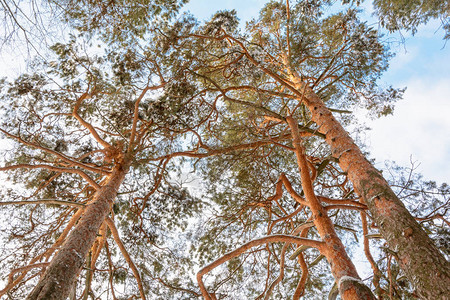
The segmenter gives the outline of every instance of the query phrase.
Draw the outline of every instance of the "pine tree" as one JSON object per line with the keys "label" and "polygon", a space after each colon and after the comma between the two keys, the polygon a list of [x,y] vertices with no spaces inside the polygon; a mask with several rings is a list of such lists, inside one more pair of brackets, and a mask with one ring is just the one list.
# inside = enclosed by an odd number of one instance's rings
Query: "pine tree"
{"label": "pine tree", "polygon": [[[391,189],[379,171],[374,168],[331,112],[329,106],[338,106],[337,112],[349,112],[353,105],[364,105],[378,116],[392,113],[392,103],[401,96],[402,90],[390,88],[383,90],[378,87],[377,79],[386,68],[390,54],[380,41],[377,31],[358,20],[355,10],[351,9],[331,16],[322,17],[322,9],[326,1],[301,2],[289,9],[285,3],[272,1],[263,8],[258,19],[249,23],[245,35],[237,31],[236,19],[233,12],[218,12],[205,27],[185,38],[197,38],[208,44],[208,49],[216,49],[214,58],[209,60],[208,68],[196,71],[200,80],[204,80],[212,90],[217,90],[219,98],[226,102],[256,110],[254,122],[262,118],[285,123],[296,110],[304,112],[298,118],[303,121],[299,126],[303,128],[309,124],[316,124],[313,130],[324,135],[331,156],[338,161],[341,170],[353,184],[354,192],[368,208],[370,214],[398,261],[400,266],[421,297],[428,298],[441,298],[448,294],[449,268],[447,261]],[[342,297],[346,288],[339,283]]]}

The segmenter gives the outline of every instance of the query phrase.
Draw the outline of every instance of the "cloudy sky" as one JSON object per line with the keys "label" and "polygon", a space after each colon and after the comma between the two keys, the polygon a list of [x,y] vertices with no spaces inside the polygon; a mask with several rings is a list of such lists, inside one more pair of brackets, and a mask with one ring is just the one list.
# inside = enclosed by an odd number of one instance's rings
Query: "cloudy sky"
{"label": "cloudy sky", "polygon": [[[402,166],[408,167],[414,162],[418,172],[422,173],[425,179],[450,183],[450,43],[447,47],[443,39],[444,34],[437,21],[421,27],[414,37],[406,33],[385,36],[386,40],[391,42],[391,51],[397,55],[390,61],[390,67],[380,80],[381,85],[400,87],[407,87],[404,98],[397,104],[393,115],[375,120],[364,120],[371,129],[365,135],[365,140],[372,157],[376,158],[376,168],[383,169],[386,161],[393,161]],[[201,20],[205,20],[218,10],[235,8],[240,19],[245,22],[255,16],[266,1],[262,0],[191,0],[186,8]],[[364,279],[371,274],[369,264],[363,257],[362,243],[353,260],[360,274]],[[372,19],[368,23],[375,22],[371,15],[370,1],[366,1],[364,16]],[[398,43],[401,37],[405,39],[403,44]]]}
{"label": "cloudy sky", "polygon": [[407,87],[403,100],[398,103],[393,115],[368,123],[374,129],[368,134],[373,156],[380,162],[386,159],[394,160],[403,165],[408,164],[411,158],[421,164],[418,169],[427,178],[441,182],[450,182],[450,45],[445,45],[442,31],[435,32],[440,25],[435,22],[420,29],[416,36],[407,38],[404,46],[392,47],[397,55],[391,62],[389,69],[382,80],[397,86],[403,86]]}
{"label": "cloudy sky", "polygon": [[[407,87],[403,100],[398,103],[392,116],[382,118],[374,121],[368,119],[367,124],[372,128],[366,135],[366,141],[372,156],[376,158],[378,168],[383,168],[385,160],[393,160],[403,166],[410,166],[411,161],[415,162],[418,171],[422,173],[426,179],[450,183],[450,45],[446,45],[442,38],[444,34],[437,20],[421,27],[415,37],[403,32],[404,44],[397,43],[402,37],[398,34],[385,36],[386,40],[390,41],[391,51],[397,55],[391,60],[389,69],[380,80],[380,84],[388,86],[401,87]],[[190,0],[186,8],[201,20],[207,20],[216,10],[231,9],[236,9],[239,18],[245,22],[257,15],[266,0]],[[370,1],[366,1],[365,10],[365,16],[371,17]],[[374,22],[373,17],[369,22]]]}

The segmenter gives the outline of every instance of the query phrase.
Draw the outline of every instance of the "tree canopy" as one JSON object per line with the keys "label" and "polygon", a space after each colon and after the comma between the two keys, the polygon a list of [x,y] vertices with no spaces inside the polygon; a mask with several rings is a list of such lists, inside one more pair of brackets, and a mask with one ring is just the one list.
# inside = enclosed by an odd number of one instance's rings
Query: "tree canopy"
{"label": "tree canopy", "polygon": [[[1,80],[1,134],[9,143],[3,152],[0,170],[6,173],[0,208],[9,221],[1,223],[3,241],[0,268],[5,276],[0,295],[12,299],[197,299],[250,299],[321,298],[368,299],[439,297],[448,292],[448,212],[449,187],[425,181],[414,170],[391,166],[389,184],[360,152],[364,145],[354,143],[343,127],[355,122],[354,109],[361,106],[376,118],[392,113],[396,101],[402,97],[403,89],[380,86],[378,82],[392,55],[378,31],[361,20],[355,7],[328,10],[333,1],[269,1],[245,27],[240,25],[235,11],[219,11],[203,24],[190,14],[177,12],[186,1],[43,1],[70,31],[66,40],[51,45],[49,55],[33,59],[28,72],[13,80]],[[370,278],[361,278],[352,261],[358,241],[363,240],[364,253],[372,271]],[[408,260],[418,258],[438,275],[421,274]],[[409,23],[404,28],[414,30],[418,23]],[[438,15],[423,15],[422,23]],[[4,10],[12,5],[3,1]]]}

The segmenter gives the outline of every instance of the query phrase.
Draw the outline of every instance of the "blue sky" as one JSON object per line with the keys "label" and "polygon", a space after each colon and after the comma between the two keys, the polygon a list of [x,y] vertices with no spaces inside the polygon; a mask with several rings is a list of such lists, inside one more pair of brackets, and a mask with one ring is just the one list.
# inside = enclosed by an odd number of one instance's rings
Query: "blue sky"
{"label": "blue sky", "polygon": [[[391,51],[396,54],[390,63],[390,67],[380,80],[381,85],[391,85],[395,87],[407,87],[404,97],[396,106],[393,115],[375,120],[363,120],[372,129],[367,131],[364,138],[372,157],[376,159],[376,167],[382,170],[385,166],[385,161],[394,161],[401,166],[408,167],[414,162],[418,172],[423,173],[424,179],[450,183],[450,44],[446,46],[442,38],[444,34],[443,30],[439,30],[440,24],[436,21],[420,27],[415,37],[403,32],[404,44],[394,43],[402,38],[400,34],[386,35],[386,40],[391,41]],[[218,10],[235,8],[241,21],[247,21],[258,14],[259,9],[268,1],[262,0],[190,0],[186,8],[201,20],[205,20]],[[353,259],[361,277],[365,278],[371,274],[370,267],[363,254],[362,245],[359,243],[360,248]],[[370,1],[366,0],[364,16],[371,18],[371,12]],[[376,22],[372,18],[368,24]]]}
{"label": "blue sky", "polygon": [[[383,168],[385,160],[394,160],[402,166],[410,166],[410,160],[414,161],[418,166],[417,171],[422,172],[426,179],[435,180],[439,182],[450,182],[450,49],[450,45],[446,45],[442,38],[444,34],[438,21],[433,21],[425,26],[421,26],[415,36],[403,32],[404,44],[397,43],[401,38],[400,34],[385,35],[385,39],[390,42],[391,51],[397,55],[390,61],[390,67],[380,80],[380,84],[398,87],[407,87],[403,100],[398,103],[392,116],[386,117],[376,120],[367,120],[367,124],[373,129],[368,131],[365,138],[372,156],[376,158],[378,168]],[[201,20],[207,20],[215,11],[227,9],[236,9],[239,18],[244,22],[257,15],[258,11],[267,1],[263,0],[209,0],[191,0],[184,9],[189,10]],[[370,19],[369,23],[375,22],[371,15],[371,1],[366,1],[364,15]]]}
{"label": "blue sky", "polygon": [[406,35],[405,45],[392,47],[392,51],[396,53],[396,57],[391,61],[389,69],[381,80],[398,87],[407,87],[403,100],[398,103],[393,116],[386,117],[369,123],[373,130],[368,133],[368,140],[371,146],[373,156],[377,158],[378,163],[382,164],[385,159],[394,160],[403,165],[408,165],[411,159],[421,165],[417,168],[426,178],[440,182],[448,182],[450,178],[450,62],[450,45],[444,45],[442,30],[435,31],[439,26],[439,22],[432,22],[426,26],[422,26],[414,37]]}

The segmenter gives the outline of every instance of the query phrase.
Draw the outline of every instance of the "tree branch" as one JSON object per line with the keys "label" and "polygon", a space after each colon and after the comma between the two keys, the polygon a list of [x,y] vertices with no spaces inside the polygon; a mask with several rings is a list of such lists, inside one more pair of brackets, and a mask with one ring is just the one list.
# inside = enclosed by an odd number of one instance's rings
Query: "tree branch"
{"label": "tree branch", "polygon": [[314,240],[287,235],[279,235],[277,234],[255,239],[228,253],[211,263],[199,270],[197,274],[197,280],[201,291],[203,296],[207,300],[214,300],[211,296],[207,291],[202,279],[203,275],[204,275],[220,265],[235,257],[236,257],[253,247],[268,243],[275,242],[286,242],[295,244],[300,245],[307,245],[321,250],[323,246],[323,242]]}
{"label": "tree branch", "polygon": [[80,170],[76,169],[69,168],[57,167],[52,166],[43,164],[32,165],[26,164],[17,164],[19,165],[14,165],[10,166],[0,167],[0,171],[14,170],[17,169],[45,169],[58,172],[61,172],[77,174],[79,175],[84,179],[93,187],[97,190],[101,188],[101,186],[97,183],[88,175],[84,172]]}
{"label": "tree branch", "polygon": [[137,127],[137,123],[139,118],[139,105],[141,101],[147,92],[151,90],[155,90],[164,87],[165,83],[163,81],[163,83],[157,86],[150,87],[148,86],[144,88],[144,89],[140,95],[137,99],[135,103],[134,109],[132,126],[131,133],[129,141],[129,144],[128,151],[132,151],[133,145],[134,145]]}
{"label": "tree branch", "polygon": [[141,298],[144,300],[146,299],[141,278],[139,273],[136,267],[129,254],[121,240],[118,232],[113,221],[108,216],[105,220],[106,223],[110,229],[113,237],[119,248],[122,253],[122,254],[129,265],[133,273],[135,278],[136,278],[140,293]]}
{"label": "tree branch", "polygon": [[23,144],[46,152],[52,154],[56,156],[68,164],[83,168],[89,171],[90,171],[104,175],[112,173],[111,172],[102,168],[93,167],[80,162],[61,153],[47,148],[24,140],[19,136],[14,135],[0,128],[0,132],[4,133],[7,136],[18,141]]}
{"label": "tree branch", "polygon": [[80,206],[84,208],[85,204],[77,202],[63,200],[51,199],[40,199],[38,200],[33,200],[13,201],[0,201],[0,206],[5,205],[15,205],[36,204],[40,204],[51,205],[49,204],[66,205],[80,207]]}
{"label": "tree branch", "polygon": [[82,125],[89,131],[96,140],[98,142],[104,147],[107,148],[111,147],[111,145],[100,137],[100,136],[92,125],[81,118],[82,117],[78,114],[78,110],[84,100],[90,97],[89,93],[85,92],[78,99],[73,110],[72,114],[80,123]]}

